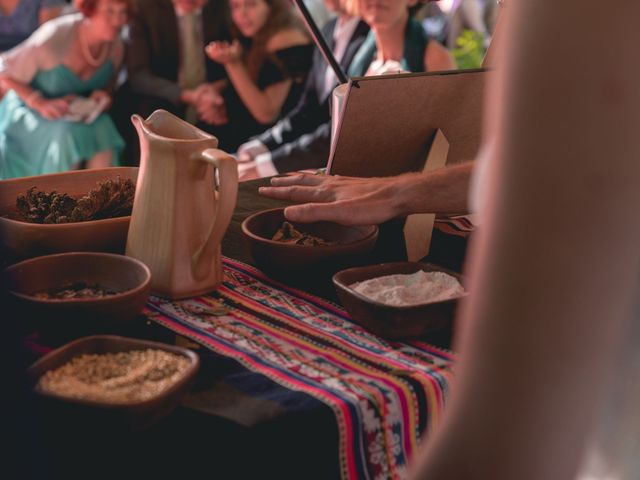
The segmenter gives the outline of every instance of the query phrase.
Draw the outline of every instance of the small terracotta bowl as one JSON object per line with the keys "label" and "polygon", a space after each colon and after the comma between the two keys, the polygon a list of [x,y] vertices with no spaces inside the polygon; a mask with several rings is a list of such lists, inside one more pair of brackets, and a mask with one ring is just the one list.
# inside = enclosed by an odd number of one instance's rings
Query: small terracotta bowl
{"label": "small terracotta bowl", "polygon": [[[190,388],[199,367],[199,357],[193,352],[185,348],[156,342],[116,336],[98,335],[79,339],[69,343],[53,351],[36,361],[28,370],[28,376],[33,390],[42,404],[48,418],[54,418],[67,428],[71,427],[88,429],[94,432],[96,428],[107,429],[140,430],[153,424],[173,410]],[[127,403],[112,403],[72,398],[44,391],[37,386],[39,378],[48,371],[61,367],[73,358],[83,354],[100,354],[124,352],[147,349],[161,350],[186,358],[189,364],[176,381],[157,395],[144,401],[134,401]]]}
{"label": "small terracotta bowl", "polygon": [[282,243],[271,239],[285,221],[284,208],[276,208],[255,213],[244,220],[241,227],[248,244],[250,252],[256,264],[264,270],[277,277],[303,274],[308,275],[311,270],[327,270],[333,269],[333,273],[341,268],[359,264],[374,249],[378,234],[378,226],[345,226],[331,222],[320,222],[309,224],[301,224],[290,222],[297,230],[331,241],[338,242],[334,245],[310,246]]}
{"label": "small terracotta bowl", "polygon": [[[117,254],[90,252],[74,252],[39,257],[23,261],[7,268],[3,273],[3,282],[10,294],[11,300],[15,303],[16,317],[25,322],[24,326],[50,336],[65,338],[76,338],[84,334],[97,333],[112,333],[138,316],[144,307],[150,291],[151,274],[147,266],[138,260]],[[96,298],[60,299],[36,298],[34,293],[62,287],[77,282],[83,282],[114,290],[117,294]]]}
{"label": "small terracotta bowl", "polygon": [[120,253],[124,252],[130,216],[84,222],[55,224],[34,224],[10,218],[16,212],[16,200],[18,195],[26,193],[29,188],[33,187],[46,192],[55,191],[79,198],[87,194],[101,182],[119,177],[123,179],[130,179],[135,183],[138,171],[138,167],[114,167],[113,168],[82,170],[5,180],[0,181],[0,245],[6,253],[16,259],[23,259],[53,253],[80,251],[104,251]]}
{"label": "small terracotta bowl", "polygon": [[357,292],[350,287],[355,283],[383,276],[399,274],[413,274],[420,270],[427,272],[438,271],[446,273],[456,278],[464,287],[464,280],[460,274],[436,265],[410,262],[396,262],[353,268],[341,271],[334,275],[333,281],[339,299],[341,303],[355,321],[380,336],[391,339],[406,339],[424,336],[451,325],[457,307],[462,297],[409,306],[393,306],[372,300]]}

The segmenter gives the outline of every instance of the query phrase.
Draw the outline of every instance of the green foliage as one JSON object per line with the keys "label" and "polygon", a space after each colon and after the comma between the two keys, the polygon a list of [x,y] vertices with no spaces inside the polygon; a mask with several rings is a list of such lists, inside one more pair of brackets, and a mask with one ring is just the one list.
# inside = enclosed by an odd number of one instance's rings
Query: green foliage
{"label": "green foliage", "polygon": [[459,69],[469,69],[478,68],[481,66],[486,50],[484,46],[483,37],[480,33],[470,30],[464,30],[458,38],[456,42],[456,46],[452,51],[454,58]]}

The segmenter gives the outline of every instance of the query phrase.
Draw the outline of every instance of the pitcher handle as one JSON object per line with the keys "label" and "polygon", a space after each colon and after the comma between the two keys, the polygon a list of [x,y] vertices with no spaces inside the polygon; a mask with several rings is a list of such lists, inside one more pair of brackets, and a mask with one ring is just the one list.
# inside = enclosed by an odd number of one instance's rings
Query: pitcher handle
{"label": "pitcher handle", "polygon": [[[218,174],[218,198],[222,200],[216,202],[216,210],[214,214],[214,219],[204,243],[195,253],[192,258],[192,270],[195,278],[200,279],[205,278],[212,267],[207,259],[213,258],[217,247],[220,243],[229,224],[235,208],[237,198],[238,178],[237,162],[232,156],[219,149],[210,148],[192,157],[192,161],[207,163],[213,165]],[[214,183],[216,178],[214,170]]]}

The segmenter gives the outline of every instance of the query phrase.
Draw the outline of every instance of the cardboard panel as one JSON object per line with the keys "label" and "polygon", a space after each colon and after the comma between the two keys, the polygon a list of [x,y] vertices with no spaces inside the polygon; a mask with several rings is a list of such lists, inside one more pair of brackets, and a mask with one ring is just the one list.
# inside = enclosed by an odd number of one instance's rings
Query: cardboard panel
{"label": "cardboard panel", "polygon": [[412,171],[422,171],[436,131],[440,129],[449,142],[449,148],[446,164],[452,164],[473,160],[481,142],[482,112],[485,81],[490,72],[482,70],[474,70],[377,76],[353,78],[349,83],[347,95],[329,156],[328,173],[364,177],[389,176]]}

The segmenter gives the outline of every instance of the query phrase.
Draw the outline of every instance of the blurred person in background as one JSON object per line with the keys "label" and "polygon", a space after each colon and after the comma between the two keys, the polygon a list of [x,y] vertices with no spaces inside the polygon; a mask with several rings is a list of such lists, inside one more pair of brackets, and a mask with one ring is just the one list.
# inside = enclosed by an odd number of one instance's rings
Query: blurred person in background
{"label": "blurred person in background", "polygon": [[418,0],[358,0],[359,11],[362,18],[372,29],[356,55],[349,69],[350,76],[377,75],[387,73],[451,70],[455,68],[455,63],[449,52],[438,42],[428,37],[421,24],[410,15],[410,9],[418,6]]}
{"label": "blurred person in background", "polygon": [[10,49],[25,40],[43,23],[61,14],[66,4],[65,0],[0,0],[0,51],[5,51]]}
{"label": "blurred person in background", "polygon": [[[304,3],[318,28],[322,28],[332,17],[332,11],[329,9],[327,9],[323,0],[304,0]],[[290,0],[293,5],[293,0]]]}
{"label": "blurred person in background", "polygon": [[227,19],[227,0],[136,0],[136,15],[132,23],[126,63],[130,86],[136,113],[146,116],[159,108],[163,108],[193,123],[198,122],[196,106],[204,106],[212,103],[212,92],[211,83],[224,77],[224,69],[204,55],[204,47],[211,41],[229,38]]}
{"label": "blurred person in background", "polygon": [[0,84],[8,91],[0,104],[0,179],[60,172],[79,167],[85,162],[88,168],[107,167],[118,163],[123,141],[108,114],[102,112],[90,123],[72,119],[77,112],[74,108],[79,104],[87,105],[86,98],[91,99],[90,105],[102,104],[102,108],[107,108],[111,100],[110,89],[122,62],[124,47],[120,37],[121,29],[127,22],[132,9],[131,0],[76,0],[75,4],[80,13],[62,16],[45,23],[24,42],[0,56]]}
{"label": "blurred person in background", "polygon": [[234,38],[232,42],[211,42],[205,50],[210,59],[224,66],[229,80],[218,82],[219,102],[216,109],[199,109],[203,120],[215,126],[211,131],[219,137],[221,148],[234,152],[242,142],[273,124],[296,105],[301,95],[311,64],[311,58],[314,47],[299,17],[287,0],[230,0],[229,5],[233,24]]}
{"label": "blurred person in background", "polygon": [[[317,168],[325,165],[328,157],[331,125],[330,109],[331,93],[337,84],[337,78],[319,50],[315,50],[312,67],[302,96],[295,108],[275,125],[248,142],[241,145],[238,150],[238,160],[244,164],[240,165],[242,179],[270,176],[279,173],[309,168]],[[357,16],[356,0],[325,0],[327,9],[336,13],[336,17],[329,21],[321,30],[328,46],[345,72],[369,31],[369,26]]]}

